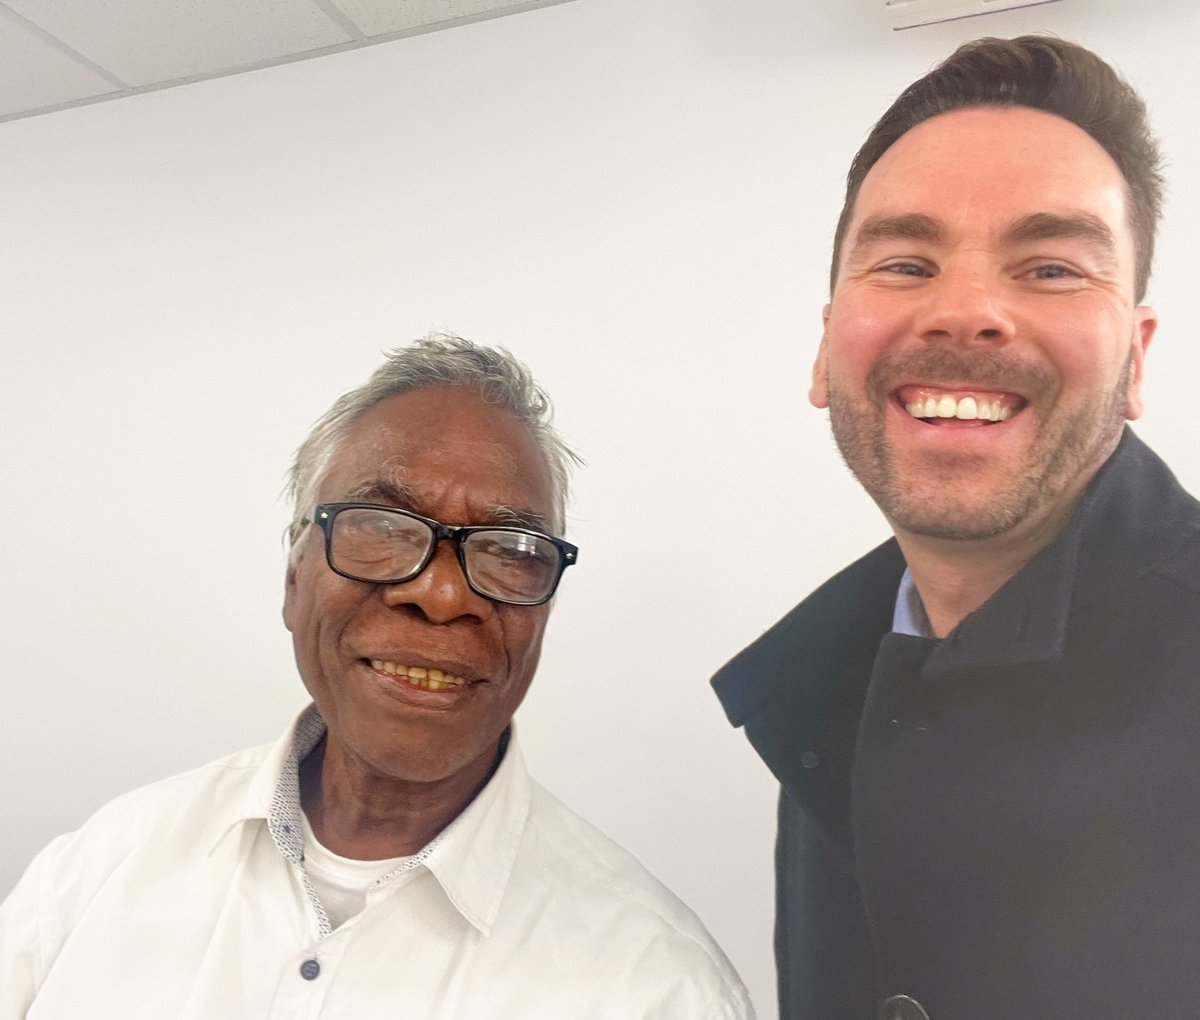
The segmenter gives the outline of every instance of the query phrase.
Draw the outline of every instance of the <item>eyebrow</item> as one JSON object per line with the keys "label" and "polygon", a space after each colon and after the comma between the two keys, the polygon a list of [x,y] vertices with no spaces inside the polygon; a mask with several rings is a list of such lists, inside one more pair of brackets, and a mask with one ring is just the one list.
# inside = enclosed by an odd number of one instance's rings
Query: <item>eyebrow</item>
{"label": "eyebrow", "polygon": [[867,218],[856,231],[851,254],[856,250],[879,240],[902,239],[934,242],[940,240],[944,234],[943,226],[932,217],[922,214],[911,213],[889,216],[876,216]]}
{"label": "eyebrow", "polygon": [[[1117,243],[1111,228],[1101,219],[1089,213],[1062,214],[1038,212],[1017,219],[1005,232],[1003,240],[1007,243],[1021,243],[1033,241],[1059,239],[1078,239],[1090,243],[1100,256],[1110,261],[1115,260]],[[944,239],[946,231],[942,223],[926,214],[912,213],[867,218],[855,233],[853,246],[847,259],[852,259],[859,250],[881,240],[909,240],[935,243]]]}
{"label": "eyebrow", "polygon": [[1086,213],[1064,215],[1048,213],[1034,213],[1017,220],[1006,233],[1006,239],[1012,242],[1021,242],[1054,239],[1078,239],[1090,243],[1099,254],[1109,259],[1116,258],[1116,239],[1110,227],[1096,216]]}
{"label": "eyebrow", "polygon": [[542,515],[527,510],[523,510],[503,505],[498,505],[491,508],[491,515],[495,524],[519,527],[541,532],[545,534],[552,534],[549,519]]}
{"label": "eyebrow", "polygon": [[346,495],[344,502],[366,502],[374,500],[402,508],[413,507],[414,497],[412,490],[396,481],[384,479],[372,479],[361,483],[352,488]]}
{"label": "eyebrow", "polygon": [[[343,502],[375,502],[424,514],[423,510],[411,489],[397,482],[384,479],[374,479],[361,483],[349,490]],[[489,508],[488,519],[476,523],[517,527],[552,534],[550,520],[544,516],[531,511],[498,504]]]}

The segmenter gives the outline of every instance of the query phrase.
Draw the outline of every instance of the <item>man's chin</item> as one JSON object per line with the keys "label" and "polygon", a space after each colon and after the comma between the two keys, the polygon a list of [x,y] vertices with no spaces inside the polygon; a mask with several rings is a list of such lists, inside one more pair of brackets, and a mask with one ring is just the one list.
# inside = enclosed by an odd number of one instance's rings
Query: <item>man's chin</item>
{"label": "man's chin", "polygon": [[877,499],[883,513],[896,532],[924,538],[965,542],[990,540],[1012,531],[1029,512],[1029,506],[1018,506],[1010,502],[955,501],[934,506],[928,504],[912,505],[911,500]]}

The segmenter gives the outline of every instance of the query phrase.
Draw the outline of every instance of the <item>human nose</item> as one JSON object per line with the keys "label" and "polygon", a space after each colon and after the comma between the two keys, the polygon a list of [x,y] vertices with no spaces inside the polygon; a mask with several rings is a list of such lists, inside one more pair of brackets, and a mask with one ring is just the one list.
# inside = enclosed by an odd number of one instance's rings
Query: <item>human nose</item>
{"label": "human nose", "polygon": [[387,606],[397,609],[407,607],[419,613],[431,622],[442,624],[465,618],[485,620],[495,612],[495,605],[491,600],[478,594],[469,586],[452,540],[438,541],[429,563],[417,576],[406,582],[382,585],[382,598]]}
{"label": "human nose", "polygon": [[918,334],[930,341],[993,345],[1011,340],[1015,332],[1012,317],[996,284],[991,282],[981,273],[965,268],[942,272],[927,289],[916,326]]}

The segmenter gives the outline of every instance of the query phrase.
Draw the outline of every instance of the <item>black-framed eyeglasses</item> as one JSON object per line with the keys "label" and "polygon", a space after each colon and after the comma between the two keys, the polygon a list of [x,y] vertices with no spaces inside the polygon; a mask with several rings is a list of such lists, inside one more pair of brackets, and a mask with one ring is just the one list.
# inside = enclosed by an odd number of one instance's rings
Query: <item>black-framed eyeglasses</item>
{"label": "black-framed eyeglasses", "polygon": [[529,606],[542,604],[552,597],[565,569],[577,561],[578,547],[559,539],[525,528],[494,525],[452,526],[402,509],[366,503],[334,503],[315,506],[312,520],[323,529],[327,564],[335,572],[350,579],[375,583],[402,583],[413,579],[427,567],[441,539],[452,540],[467,583],[477,594],[504,603]]}

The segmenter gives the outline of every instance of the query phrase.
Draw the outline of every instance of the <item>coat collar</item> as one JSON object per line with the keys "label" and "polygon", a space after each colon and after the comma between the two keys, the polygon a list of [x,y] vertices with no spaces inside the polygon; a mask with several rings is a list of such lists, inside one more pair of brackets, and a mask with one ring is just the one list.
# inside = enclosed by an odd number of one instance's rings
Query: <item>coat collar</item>
{"label": "coat collar", "polygon": [[1071,614],[1171,564],[1200,527],[1196,502],[1181,487],[1169,468],[1127,427],[1114,453],[1092,479],[1062,533],[955,629],[930,655],[923,672],[928,677],[961,669],[1019,666],[1060,661],[1066,649]]}

